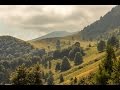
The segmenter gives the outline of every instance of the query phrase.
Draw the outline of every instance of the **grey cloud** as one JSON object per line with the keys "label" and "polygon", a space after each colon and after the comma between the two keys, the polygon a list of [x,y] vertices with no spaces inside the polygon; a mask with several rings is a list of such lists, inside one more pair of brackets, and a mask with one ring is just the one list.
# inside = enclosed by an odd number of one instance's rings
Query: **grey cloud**
{"label": "grey cloud", "polygon": [[[34,25],[35,28],[39,28],[36,26],[41,25],[39,26],[44,25],[45,27],[45,24],[47,29],[47,25],[51,23],[52,24],[54,24],[54,28],[56,24],[57,25],[56,27],[58,26],[63,26],[61,25],[62,23],[64,28],[65,27],[68,27],[66,26],[63,25],[66,25],[66,23],[69,23],[70,21],[75,23],[78,24],[82,24],[84,22],[91,22],[93,19],[93,21],[97,19],[95,18],[101,17],[99,16],[103,14],[101,13],[104,13],[109,9],[111,8],[107,6],[96,6],[98,7],[92,6],[93,7],[89,6],[76,6],[76,9],[74,11],[73,10],[71,14],[66,17],[62,17],[59,15],[54,15],[54,13],[52,17],[52,15],[46,15],[48,14],[44,15],[45,14],[39,15],[39,13],[36,15],[31,16],[31,17],[26,20],[22,22],[22,24],[27,25],[28,25],[27,27],[31,25]],[[45,13],[43,12],[41,11],[41,13]],[[92,16],[89,15],[91,14]],[[39,12],[39,9],[38,10]],[[97,16],[99,17],[96,17]],[[77,22],[79,23],[76,23]]]}
{"label": "grey cloud", "polygon": [[[62,11],[57,11],[57,13],[53,10],[51,9],[56,9],[55,7],[50,9],[50,11],[48,7],[46,12],[44,9],[47,6],[41,5],[36,5],[38,6],[30,5],[19,6],[15,5],[17,6],[0,6],[0,12],[1,12],[0,16],[0,20],[4,20],[4,22],[8,23],[12,26],[15,27],[19,27],[22,31],[26,30],[26,32],[41,32],[47,33],[53,31],[61,30],[72,31],[82,30],[84,27],[98,19],[110,10],[114,6],[94,6],[88,5],[90,6],[79,5],[75,6],[71,6],[73,9],[68,13],[67,9],[66,11],[66,15],[63,15],[59,13]],[[36,33],[38,37],[40,35]],[[16,34],[17,36],[17,33]]]}

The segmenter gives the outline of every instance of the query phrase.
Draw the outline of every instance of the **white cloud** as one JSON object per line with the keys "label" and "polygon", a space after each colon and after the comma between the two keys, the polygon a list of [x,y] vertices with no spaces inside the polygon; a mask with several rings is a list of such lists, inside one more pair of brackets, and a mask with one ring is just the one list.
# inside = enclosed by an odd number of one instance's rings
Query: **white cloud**
{"label": "white cloud", "polygon": [[9,28],[5,30],[1,29],[0,31],[1,35],[3,35],[8,34],[13,35],[19,38],[24,39],[26,40],[35,38],[45,34],[46,33],[58,30],[75,31],[79,30],[79,31],[89,24],[95,21],[112,9],[115,5],[12,5],[2,5],[4,6],[0,6],[0,21],[6,26],[4,27],[9,27]]}

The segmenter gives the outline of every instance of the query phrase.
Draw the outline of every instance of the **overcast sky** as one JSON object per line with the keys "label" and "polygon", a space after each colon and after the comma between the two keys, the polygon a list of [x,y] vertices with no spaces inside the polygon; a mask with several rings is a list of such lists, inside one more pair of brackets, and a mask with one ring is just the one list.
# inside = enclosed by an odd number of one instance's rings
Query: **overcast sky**
{"label": "overcast sky", "polygon": [[65,6],[61,5],[12,5],[0,5],[0,35],[10,35],[24,40],[28,40],[36,38],[46,34],[50,32],[63,30],[71,32],[79,31],[83,29],[86,26],[101,18],[99,17],[104,15],[114,7],[116,6],[114,5],[63,5]]}

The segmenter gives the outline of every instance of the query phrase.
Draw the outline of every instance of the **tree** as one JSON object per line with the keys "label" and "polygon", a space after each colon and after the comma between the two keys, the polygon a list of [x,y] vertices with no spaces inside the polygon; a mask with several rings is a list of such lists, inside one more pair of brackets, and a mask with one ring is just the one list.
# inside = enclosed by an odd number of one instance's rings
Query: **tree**
{"label": "tree", "polygon": [[102,40],[98,43],[97,48],[99,52],[103,52],[105,50],[106,44],[105,46],[105,41]]}
{"label": "tree", "polygon": [[56,49],[59,50],[61,49],[60,42],[60,40],[57,40],[56,45]]}
{"label": "tree", "polygon": [[53,85],[54,83],[54,79],[52,74],[50,74],[47,80],[47,84],[49,85]]}
{"label": "tree", "polygon": [[72,50],[74,49],[70,50],[69,55],[70,60],[73,60],[74,58],[74,50]]}
{"label": "tree", "polygon": [[42,77],[42,73],[40,69],[40,65],[38,63],[33,66],[28,68],[26,68],[24,64],[23,64],[16,69],[15,72],[14,71],[10,77],[10,81],[11,79],[12,84],[17,85],[42,85],[43,84],[42,80],[43,78]]}
{"label": "tree", "polygon": [[95,77],[96,81],[96,84],[99,85],[106,85],[108,81],[108,80],[110,77],[109,72],[108,74],[108,70],[107,72],[100,64],[99,67],[99,68],[95,76],[97,77]]}
{"label": "tree", "polygon": [[74,62],[75,65],[78,65],[82,63],[83,62],[83,58],[81,53],[79,52],[78,51],[75,55]]}
{"label": "tree", "polygon": [[56,59],[57,59],[61,57],[61,53],[60,50],[55,50],[53,53],[53,58]]}
{"label": "tree", "polygon": [[119,48],[119,40],[114,36],[112,36],[112,37],[108,39],[107,44],[117,48]]}
{"label": "tree", "polygon": [[75,42],[75,44],[73,44],[77,47],[80,47],[80,43],[79,42]]}
{"label": "tree", "polygon": [[2,72],[0,72],[0,83],[2,83],[3,82],[5,78],[5,74]]}
{"label": "tree", "polygon": [[47,59],[47,55],[44,55],[42,58],[42,64],[44,67],[45,68],[49,67],[48,66]]}
{"label": "tree", "polygon": [[120,60],[118,60],[114,62],[113,65],[113,69],[112,67],[113,71],[111,75],[111,83],[110,84],[114,85],[112,84],[116,85],[120,85]]}
{"label": "tree", "polygon": [[57,63],[55,69],[56,71],[60,70],[60,63]]}
{"label": "tree", "polygon": [[69,45],[71,45],[70,39],[68,42]]}
{"label": "tree", "polygon": [[65,56],[64,55],[63,60],[61,66],[61,71],[65,71],[71,68],[71,66],[67,57]]}
{"label": "tree", "polygon": [[49,69],[51,69],[51,61],[47,61],[49,62]]}
{"label": "tree", "polygon": [[91,46],[90,42],[88,46],[91,47]]}
{"label": "tree", "polygon": [[60,83],[64,82],[64,79],[62,73],[60,76]]}
{"label": "tree", "polygon": [[111,74],[113,70],[112,71],[113,62],[116,61],[116,57],[114,51],[112,47],[108,45],[107,48],[106,53],[106,57],[105,58],[99,66],[99,68],[96,74],[96,82],[97,84],[101,84],[106,85],[107,84],[109,79],[110,79]]}
{"label": "tree", "polygon": [[26,77],[27,74],[26,69],[24,64],[23,64],[17,68],[15,72],[13,72],[10,78],[10,79],[12,83],[12,84],[19,85],[26,85],[27,84],[26,80],[27,82]]}
{"label": "tree", "polygon": [[0,72],[4,72],[5,71],[5,67],[2,65],[0,65]]}
{"label": "tree", "polygon": [[[40,69],[40,65],[38,63],[34,65],[30,71],[28,71],[28,73],[26,78],[27,78],[27,83],[28,85],[42,85],[43,83],[42,83],[42,73]],[[29,70],[29,69],[28,70]]]}
{"label": "tree", "polygon": [[50,46],[48,46],[48,50],[50,50]]}
{"label": "tree", "polygon": [[72,37],[73,42],[74,41],[74,37]]}
{"label": "tree", "polygon": [[72,48],[73,47],[67,47],[69,48],[62,49],[61,52],[61,57],[67,56],[68,58],[69,54],[69,53]]}
{"label": "tree", "polygon": [[116,61],[116,57],[114,51],[114,49],[110,46],[108,44],[106,52],[106,57],[104,61],[103,62],[103,66],[107,72],[108,71],[110,74],[112,71],[112,66],[114,61]]}
{"label": "tree", "polygon": [[74,83],[74,84],[77,83],[77,78],[75,76]]}
{"label": "tree", "polygon": [[70,60],[74,60],[74,59],[76,52],[82,52],[80,47],[76,46],[74,46],[73,46],[71,51],[70,49],[69,56]]}

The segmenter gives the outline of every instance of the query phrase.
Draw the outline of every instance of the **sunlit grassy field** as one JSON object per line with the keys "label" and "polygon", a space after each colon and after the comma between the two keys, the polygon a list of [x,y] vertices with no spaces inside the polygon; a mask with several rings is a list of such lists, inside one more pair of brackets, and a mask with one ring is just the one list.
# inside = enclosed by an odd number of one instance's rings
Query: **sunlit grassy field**
{"label": "sunlit grassy field", "polygon": [[[87,76],[88,75],[92,72],[95,72],[97,70],[100,63],[103,58],[104,60],[105,54],[105,52],[100,53],[98,52],[96,44],[98,44],[94,41],[90,42],[91,41],[83,41],[75,40],[75,41],[67,39],[61,39],[61,45],[62,49],[70,46],[76,42],[80,42],[80,45],[84,50],[86,54],[83,58],[83,63],[77,66],[74,66],[74,62],[73,61],[69,61],[72,67],[70,67],[72,68],[64,72],[57,71],[56,73],[55,69],[56,65],[58,62],[60,63],[63,61],[60,59],[50,61],[52,62],[52,66],[51,69],[47,69],[49,68],[45,69],[43,66],[42,69],[46,72],[51,71],[53,72],[55,81],[54,80],[55,84],[60,84],[59,82],[59,78],[60,74],[62,74],[64,78],[64,82],[62,84],[66,85],[70,85],[70,79],[76,77],[77,77],[78,80],[83,77]],[[51,51],[56,49],[55,45],[56,41],[56,39],[52,39],[51,42],[48,43],[48,40],[43,40],[35,42],[29,42],[33,45],[38,48],[44,48],[48,51],[50,51],[51,49]],[[118,56],[120,53],[120,51],[115,52],[117,53]],[[90,47],[89,48],[89,43],[92,46]],[[50,47],[50,49],[48,49],[48,44]],[[69,43],[70,41],[70,45]]]}

